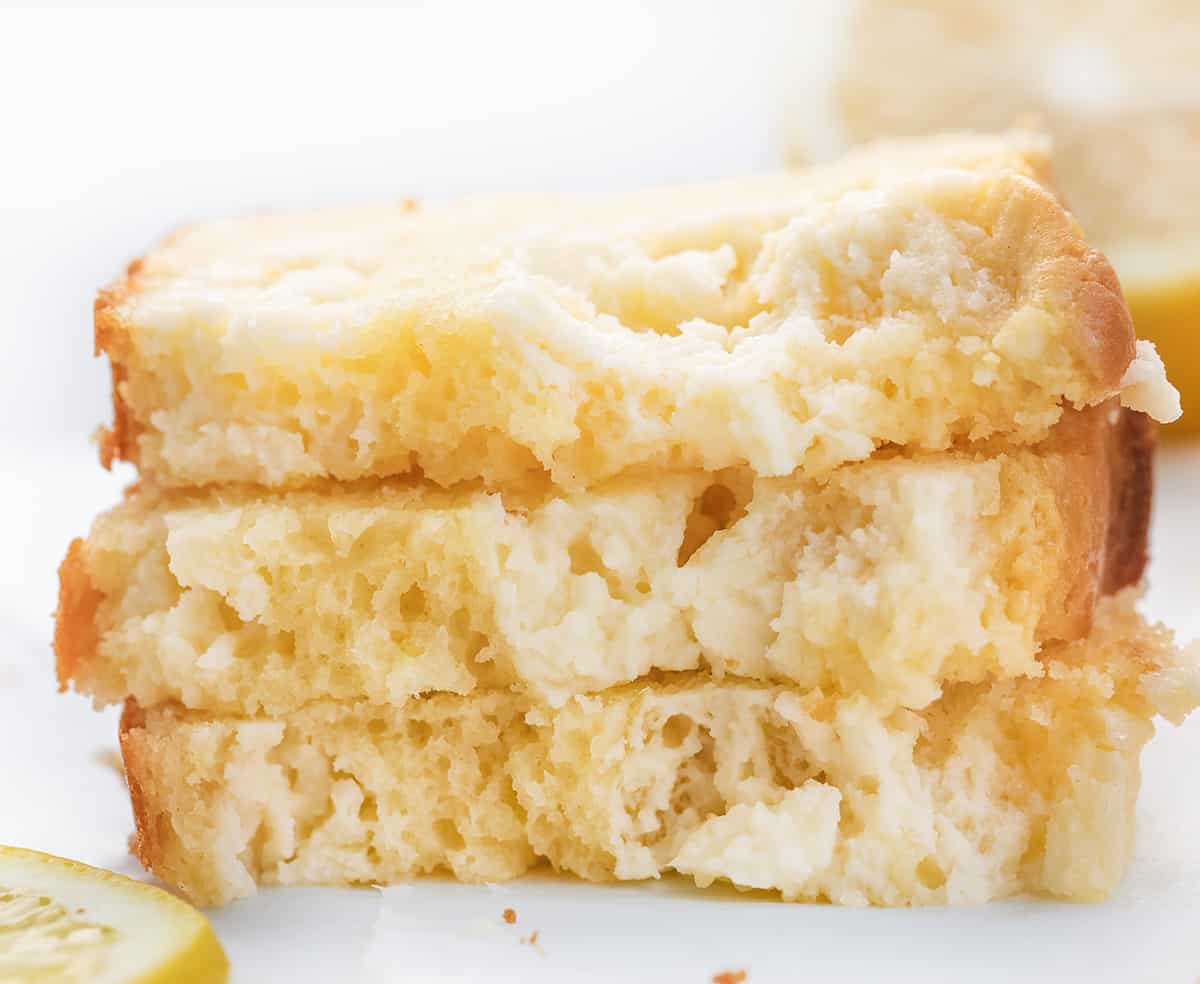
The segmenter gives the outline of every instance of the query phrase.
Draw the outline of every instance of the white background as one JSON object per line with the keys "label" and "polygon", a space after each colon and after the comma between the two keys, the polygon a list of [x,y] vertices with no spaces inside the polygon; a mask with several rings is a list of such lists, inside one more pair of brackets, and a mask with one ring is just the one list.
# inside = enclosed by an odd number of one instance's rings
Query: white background
{"label": "white background", "polygon": [[[496,189],[605,188],[748,172],[774,164],[779,106],[803,100],[834,46],[832,6],[737,3],[411,3],[394,8],[8,9],[0,12],[0,558],[0,841],[45,849],[134,873],[123,843],[131,824],[119,778],[103,761],[116,744],[113,712],[94,714],[78,696],[54,697],[49,648],[57,562],[66,546],[133,476],[101,472],[87,438],[107,416],[107,368],[90,357],[93,292],[163,232],[184,221],[243,210]],[[235,980],[425,980],[457,968],[459,979],[602,979],[707,980],[716,971],[745,967],[750,981],[896,979],[1195,980],[1200,974],[1200,720],[1177,731],[1166,728],[1147,754],[1137,861],[1113,902],[1089,908],[1026,900],[958,911],[858,912],[781,905],[686,890],[678,885],[606,888],[532,882],[486,890],[432,882],[380,893],[313,890],[268,893],[213,915],[235,963]],[[1191,636],[1200,634],[1200,533],[1192,512],[1200,496],[1200,450],[1174,449],[1163,462],[1149,610]],[[517,907],[519,926],[502,927],[499,911]],[[516,941],[539,928],[541,951]]]}

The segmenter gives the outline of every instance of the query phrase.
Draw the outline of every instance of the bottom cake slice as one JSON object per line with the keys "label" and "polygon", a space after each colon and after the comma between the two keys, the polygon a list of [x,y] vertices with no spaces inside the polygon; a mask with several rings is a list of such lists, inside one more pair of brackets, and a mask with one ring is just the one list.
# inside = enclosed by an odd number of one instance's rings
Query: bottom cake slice
{"label": "bottom cake slice", "polygon": [[1155,712],[1179,720],[1200,696],[1195,660],[1176,651],[1169,632],[1142,622],[1129,591],[1103,601],[1090,639],[1043,650],[1040,677],[953,686],[921,712],[881,709],[864,698],[695,674],[666,675],[569,701],[557,709],[502,691],[417,697],[398,707],[322,701],[279,718],[211,718],[170,705],[146,709],[128,703],[120,730],[137,827],[135,850],[150,870],[200,903],[218,903],[253,892],[257,884],[388,882],[442,869],[466,881],[516,877],[541,860],[588,879],[640,879],[674,869],[705,885],[722,878],[742,887],[778,890],[784,897],[861,904],[971,903],[1026,890],[1093,900],[1111,891],[1131,854],[1140,749],[1152,733]]}

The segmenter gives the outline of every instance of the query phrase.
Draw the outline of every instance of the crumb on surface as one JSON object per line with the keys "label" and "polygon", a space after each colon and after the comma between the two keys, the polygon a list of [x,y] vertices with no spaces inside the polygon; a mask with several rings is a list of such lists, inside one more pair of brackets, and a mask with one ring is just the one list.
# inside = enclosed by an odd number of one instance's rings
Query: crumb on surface
{"label": "crumb on surface", "polygon": [[507,908],[503,910],[502,917],[505,923],[511,925],[516,923],[517,917],[515,910],[511,908]]}
{"label": "crumb on surface", "polygon": [[714,974],[712,978],[712,984],[740,984],[747,979],[747,971],[743,969],[737,970],[725,971]]}

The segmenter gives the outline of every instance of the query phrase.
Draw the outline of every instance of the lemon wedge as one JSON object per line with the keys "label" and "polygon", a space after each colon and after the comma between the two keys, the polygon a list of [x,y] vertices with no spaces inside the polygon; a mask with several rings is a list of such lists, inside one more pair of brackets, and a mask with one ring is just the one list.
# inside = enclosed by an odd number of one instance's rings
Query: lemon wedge
{"label": "lemon wedge", "polygon": [[204,915],[163,890],[107,871],[35,851],[0,846],[0,981],[10,984],[83,984],[222,984],[228,977],[228,961]]}

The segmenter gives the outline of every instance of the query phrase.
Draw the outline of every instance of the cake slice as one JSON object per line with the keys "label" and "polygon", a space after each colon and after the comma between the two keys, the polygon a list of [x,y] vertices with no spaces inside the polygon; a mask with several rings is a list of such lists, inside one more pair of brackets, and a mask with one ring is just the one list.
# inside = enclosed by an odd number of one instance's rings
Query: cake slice
{"label": "cake slice", "polygon": [[322,701],[281,717],[211,717],[169,705],[144,710],[131,701],[121,721],[121,740],[137,826],[134,850],[151,872],[199,903],[219,903],[254,892],[256,885],[386,883],[444,869],[469,882],[513,878],[541,860],[590,880],[643,879],[674,869],[706,886],[718,879],[799,898],[850,904],[974,903],[1027,890],[1081,900],[1102,899],[1117,882],[1132,851],[1139,754],[1157,710],[1177,720],[1200,699],[1196,657],[1178,654],[1167,632],[1143,624],[1128,591],[1103,602],[1090,638],[1045,649],[1042,677],[954,685],[922,711],[880,709],[864,697],[686,674],[633,684],[551,709],[509,692],[430,696],[394,706]]}
{"label": "cake slice", "polygon": [[1164,420],[1178,414],[1177,400],[1151,347],[1138,348],[1116,276],[1045,186],[1045,148],[1025,137],[886,144],[810,172],[617,196],[471,200],[445,205],[402,205],[223,221],[184,229],[136,262],[96,303],[96,344],[112,362],[115,420],[102,441],[104,460],[129,459],[159,486],[243,482],[275,487],[419,472],[442,486],[477,478],[494,488],[546,473],[561,488],[583,488],[632,468],[719,469],[746,466],[760,476],[821,475],[887,444],[938,451],[957,441],[1001,435],[1015,444],[1043,439],[1067,405],[1088,406],[1113,397]]}
{"label": "cake slice", "polygon": [[110,703],[131,695],[146,706],[166,701],[224,714],[282,713],[321,698],[387,703],[428,691],[471,692],[480,687],[511,687],[555,703],[659,671],[693,670],[796,683],[913,707],[933,701],[944,683],[1038,672],[1041,643],[1086,635],[1097,599],[1142,577],[1149,510],[1153,424],[1143,415],[1111,404],[1067,415],[1043,444],[885,457],[839,469],[824,484],[800,477],[764,479],[739,470],[627,478],[559,497],[543,487],[499,494],[472,485],[444,491],[427,483],[373,483],[271,494],[247,488],[175,494],[141,490],[97,521],[87,541],[75,543],[64,565],[56,644],[59,680]]}

